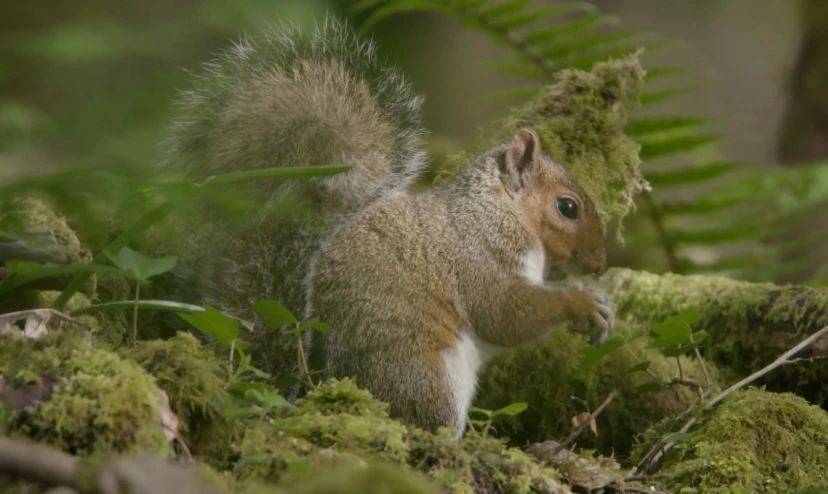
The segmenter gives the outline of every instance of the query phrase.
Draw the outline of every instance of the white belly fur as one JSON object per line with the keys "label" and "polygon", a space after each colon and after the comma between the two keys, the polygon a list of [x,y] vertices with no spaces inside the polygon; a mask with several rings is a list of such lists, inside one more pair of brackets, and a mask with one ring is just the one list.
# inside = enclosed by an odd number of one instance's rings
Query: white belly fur
{"label": "white belly fur", "polygon": [[464,331],[454,347],[443,352],[443,358],[446,368],[449,385],[452,394],[457,420],[456,426],[458,430],[457,437],[461,437],[464,432],[468,411],[475,396],[477,388],[478,373],[485,364],[504,350],[503,348],[483,342],[470,331]]}
{"label": "white belly fur", "polygon": [[[454,403],[457,420],[457,438],[462,437],[464,430],[468,412],[476,393],[478,381],[478,375],[483,366],[506,349],[483,341],[470,330],[465,330],[457,341],[455,347],[443,352],[443,358],[446,368],[449,385]],[[523,263],[523,276],[530,281],[537,284],[543,284],[545,269],[545,256],[541,246],[529,250],[524,256]]]}

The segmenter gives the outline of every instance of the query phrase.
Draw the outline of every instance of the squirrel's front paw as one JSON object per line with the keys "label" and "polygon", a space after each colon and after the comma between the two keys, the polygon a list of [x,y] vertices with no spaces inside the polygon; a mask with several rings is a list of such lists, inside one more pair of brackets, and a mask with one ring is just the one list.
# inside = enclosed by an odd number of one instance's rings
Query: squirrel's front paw
{"label": "squirrel's front paw", "polygon": [[609,332],[613,328],[616,308],[603,290],[587,288],[578,289],[578,300],[576,313],[571,327],[573,331],[587,335],[592,346],[600,346],[605,340]]}

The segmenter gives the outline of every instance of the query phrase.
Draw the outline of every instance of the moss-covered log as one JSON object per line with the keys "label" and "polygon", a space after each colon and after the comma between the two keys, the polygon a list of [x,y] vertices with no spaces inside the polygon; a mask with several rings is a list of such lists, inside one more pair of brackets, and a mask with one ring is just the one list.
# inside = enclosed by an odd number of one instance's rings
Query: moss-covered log
{"label": "moss-covered log", "polygon": [[[685,276],[670,274],[660,275],[625,269],[610,269],[602,279],[618,309],[619,317],[644,322],[660,321],[685,309],[692,308],[703,316],[695,329],[708,331],[710,337],[704,346],[705,356],[741,377],[763,367],[800,341],[828,324],[828,288],[743,282],[727,278],[697,275]],[[769,389],[794,392],[824,407],[828,404],[828,396],[824,384],[828,378],[828,370],[803,363],[784,366],[768,376],[762,381]],[[828,354],[828,338],[814,343],[797,356],[802,359]]]}

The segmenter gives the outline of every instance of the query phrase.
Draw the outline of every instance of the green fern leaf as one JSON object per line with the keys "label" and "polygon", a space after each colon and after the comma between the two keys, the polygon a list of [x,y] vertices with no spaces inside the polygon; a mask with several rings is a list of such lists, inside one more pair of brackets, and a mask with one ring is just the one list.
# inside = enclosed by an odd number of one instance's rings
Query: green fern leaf
{"label": "green fern leaf", "polygon": [[559,4],[522,12],[516,12],[506,17],[491,21],[490,25],[499,29],[506,30],[511,30],[523,28],[531,24],[542,21],[549,21],[563,14],[576,10],[584,10],[584,6],[580,4]]}
{"label": "green fern leaf", "polygon": [[679,75],[683,75],[689,72],[688,67],[676,66],[666,66],[664,67],[654,67],[646,70],[646,80],[649,82],[668,77]]}
{"label": "green fern leaf", "polygon": [[604,35],[596,35],[576,38],[568,41],[550,45],[542,49],[541,54],[544,58],[553,59],[558,59],[576,53],[581,53],[597,47],[605,47],[620,41],[624,41],[636,38],[640,35],[635,32],[623,32]]}
{"label": "green fern leaf", "polygon": [[657,116],[653,117],[641,117],[629,120],[625,127],[625,133],[633,138],[639,138],[649,134],[688,129],[701,126],[707,123],[708,119],[702,117],[684,116]]}
{"label": "green fern leaf", "polygon": [[508,0],[487,8],[480,9],[477,13],[477,17],[491,21],[501,16],[515,12],[516,12],[528,6],[534,0]]}
{"label": "green fern leaf", "polygon": [[647,106],[663,102],[685,94],[690,93],[696,90],[701,86],[695,85],[693,86],[686,86],[675,88],[670,88],[659,90],[642,92],[640,99],[640,104],[643,106]]}
{"label": "green fern leaf", "polygon": [[739,194],[733,194],[730,196],[720,196],[717,194],[711,194],[711,197],[703,198],[697,198],[685,201],[670,201],[661,203],[659,206],[661,214],[667,216],[675,216],[719,212],[726,209],[747,204],[752,200],[750,196]]}
{"label": "green fern leaf", "polygon": [[675,244],[680,244],[688,246],[710,246],[743,241],[749,241],[757,238],[760,233],[759,227],[755,225],[746,225],[742,224],[719,229],[714,228],[710,229],[686,230],[676,229],[672,230],[670,237]]}
{"label": "green fern leaf", "polygon": [[424,0],[400,0],[376,9],[363,23],[360,30],[363,34],[368,31],[381,21],[393,15],[409,12],[422,11],[429,11],[438,12],[450,18],[456,18],[454,11],[439,2]]}
{"label": "green fern leaf", "polygon": [[679,185],[689,185],[701,183],[717,178],[726,174],[735,172],[747,168],[749,165],[745,163],[733,162],[716,162],[704,165],[684,167],[679,169],[654,171],[646,173],[646,177],[649,183],[655,188],[664,188]]}
{"label": "green fern leaf", "polygon": [[656,140],[649,142],[641,142],[641,149],[639,155],[643,161],[658,159],[666,156],[695,150],[719,141],[722,137],[718,134],[702,134],[698,135],[688,135]]}
{"label": "green fern leaf", "polygon": [[538,44],[554,40],[564,36],[570,36],[581,32],[590,30],[603,24],[617,23],[617,18],[611,16],[591,15],[582,17],[571,22],[558,26],[545,28],[537,31],[531,32],[525,35],[524,41],[530,44]]}

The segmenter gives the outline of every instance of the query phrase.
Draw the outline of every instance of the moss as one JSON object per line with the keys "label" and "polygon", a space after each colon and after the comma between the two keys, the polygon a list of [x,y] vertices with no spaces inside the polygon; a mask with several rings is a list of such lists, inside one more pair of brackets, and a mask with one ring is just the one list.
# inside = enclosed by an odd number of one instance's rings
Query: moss
{"label": "moss", "polygon": [[7,426],[10,435],[23,435],[75,454],[87,455],[97,451],[118,452],[150,452],[164,454],[168,452],[168,444],[160,426],[160,416],[156,397],[159,390],[153,379],[135,363],[121,360],[116,354],[96,348],[81,335],[66,330],[52,333],[33,342],[10,335],[0,336],[0,372],[12,389],[34,384],[45,384],[44,380],[51,380],[57,384],[45,401],[35,401],[25,408],[14,410],[8,420]]}
{"label": "moss", "polygon": [[694,494],[781,492],[828,485],[828,414],[818,407],[810,405],[801,398],[789,393],[770,393],[754,388],[735,393],[711,413],[686,441],[679,443],[667,457],[660,473],[671,479],[671,492]]}
{"label": "moss", "polygon": [[597,64],[589,72],[567,69],[558,73],[552,82],[530,103],[517,111],[507,122],[502,131],[511,136],[519,127],[532,126],[537,131],[545,152],[574,175],[602,213],[605,224],[611,221],[620,222],[633,206],[633,195],[649,187],[640,170],[639,145],[623,133],[628,108],[636,103],[643,81],[644,72],[636,56]]}
{"label": "moss", "polygon": [[[638,327],[619,323],[612,336],[625,337],[629,351],[619,348],[606,355],[590,370],[576,376],[575,372],[582,359],[582,351],[588,346],[582,336],[563,330],[556,333],[542,343],[509,351],[492,362],[482,374],[476,406],[487,409],[495,409],[517,402],[528,402],[528,409],[515,417],[496,420],[495,425],[516,444],[562,438],[571,431],[570,418],[585,411],[583,403],[572,399],[573,396],[586,401],[592,410],[598,406],[614,388],[620,393],[597,419],[598,436],[588,432],[581,435],[577,442],[579,446],[625,457],[634,443],[636,433],[645,430],[666,415],[685,408],[698,398],[694,390],[684,386],[665,386],[657,393],[645,393],[634,388],[652,380],[646,373],[627,371],[639,362],[630,352],[642,360],[650,361],[649,370],[665,382],[680,376],[674,358],[666,358],[656,351],[643,349],[648,341]],[[704,376],[698,361],[681,357],[683,376],[704,383]],[[708,363],[708,370],[715,383],[717,378],[716,370]]]}
{"label": "moss", "polygon": [[[705,358],[727,367],[735,376],[742,377],[758,370],[801,341],[808,334],[828,325],[828,289],[793,285],[782,286],[769,283],[751,283],[718,276],[658,274],[616,268],[608,271],[602,278],[601,282],[617,306],[619,317],[629,320],[656,321],[690,308],[695,309],[702,317],[693,329],[709,332],[708,342],[703,348]],[[823,384],[828,377],[828,368],[813,368],[809,366],[785,366],[759,381],[773,391],[793,391],[819,406],[828,403],[828,392]],[[824,350],[818,341],[812,348],[817,353]]]}
{"label": "moss", "polygon": [[[495,142],[507,141],[522,127],[533,127],[539,135],[544,152],[567,169],[579,182],[595,203],[605,226],[614,225],[618,227],[618,237],[621,241],[621,221],[634,207],[634,195],[650,187],[640,171],[639,145],[623,133],[628,110],[637,104],[645,73],[636,55],[621,59],[598,63],[589,71],[567,69],[558,72],[540,94],[527,104],[515,110],[502,124],[495,136]],[[436,165],[434,183],[440,183],[453,177],[470,158],[466,153],[450,153],[450,156],[440,156]]]}
{"label": "moss", "polygon": [[298,402],[287,417],[276,419],[273,424],[262,423],[245,426],[240,443],[236,474],[241,482],[264,480],[288,486],[299,486],[311,471],[317,477],[320,470],[364,461],[371,462],[378,461],[404,471],[416,471],[448,492],[462,493],[493,489],[499,492],[529,493],[534,492],[568,492],[560,485],[556,470],[539,465],[523,452],[506,446],[501,440],[472,432],[457,442],[452,431],[445,428],[435,435],[388,418],[386,404],[375,401],[367,391],[357,388],[352,380],[328,380]]}
{"label": "moss", "polygon": [[221,372],[218,360],[211,350],[203,346],[191,333],[181,332],[169,340],[157,340],[141,341],[132,347],[119,349],[119,354],[124,358],[134,361],[155,378],[157,385],[168,394],[171,408],[178,416],[182,433],[192,441],[196,441],[200,433],[210,429],[211,424],[217,420],[216,410],[212,403],[224,395],[225,377]]}

